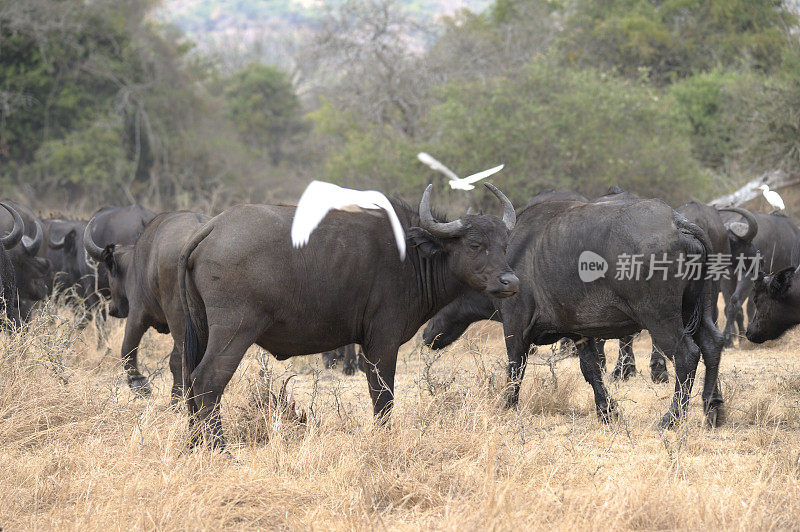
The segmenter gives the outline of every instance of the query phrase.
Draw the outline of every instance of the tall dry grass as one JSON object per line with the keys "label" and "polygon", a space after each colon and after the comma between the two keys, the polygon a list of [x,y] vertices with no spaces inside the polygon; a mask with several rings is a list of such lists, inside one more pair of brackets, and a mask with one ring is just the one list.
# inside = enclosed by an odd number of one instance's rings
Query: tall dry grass
{"label": "tall dry grass", "polygon": [[[702,427],[699,397],[693,397],[689,419],[675,431],[660,433],[652,428],[666,407],[672,385],[654,385],[647,380],[647,336],[635,343],[640,374],[623,384],[608,384],[623,410],[622,421],[606,427],[595,419],[591,390],[580,375],[576,358],[549,364],[549,348],[542,348],[529,369],[519,410],[505,411],[496,405],[504,378],[502,333],[496,324],[477,324],[454,346],[438,356],[410,345],[403,347],[398,365],[397,404],[390,429],[373,427],[365,379],[324,370],[316,357],[280,363],[254,348],[228,388],[222,410],[231,454],[186,450],[187,426],[183,412],[169,409],[168,335],[147,334],[140,353],[145,373],[153,377],[156,392],[145,400],[128,391],[117,355],[122,337],[121,322],[111,320],[108,348],[98,348],[94,324],[82,329],[67,307],[52,305],[21,334],[3,334],[0,343],[0,525],[5,530],[42,529],[455,529],[800,529],[800,360],[796,357],[797,333],[767,348],[725,351],[721,372],[729,424],[713,432]],[[270,381],[297,373],[297,401],[310,417],[304,426],[270,414],[263,399]]]}

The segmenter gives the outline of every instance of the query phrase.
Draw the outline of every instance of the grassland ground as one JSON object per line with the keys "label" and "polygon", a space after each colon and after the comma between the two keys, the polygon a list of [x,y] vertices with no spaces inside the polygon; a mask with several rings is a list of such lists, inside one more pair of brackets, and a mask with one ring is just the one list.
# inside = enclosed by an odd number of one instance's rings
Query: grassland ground
{"label": "grassland ground", "polygon": [[[749,345],[724,351],[720,375],[728,414],[726,425],[713,431],[703,427],[699,388],[695,388],[687,420],[674,431],[658,432],[653,427],[667,407],[673,384],[651,384],[648,373],[650,342],[645,332],[634,343],[638,373],[625,383],[607,382],[623,411],[622,421],[605,426],[596,419],[591,390],[582,379],[576,357],[550,365],[551,347],[542,347],[531,359],[519,409],[508,411],[497,407],[504,376],[505,353],[500,325],[486,322],[473,325],[463,338],[442,353],[432,353],[412,342],[400,349],[394,418],[389,428],[374,428],[365,378],[323,369],[318,356],[279,362],[253,347],[226,392],[222,410],[231,454],[187,449],[187,424],[183,410],[169,408],[170,375],[165,357],[171,349],[171,337],[148,332],[139,351],[144,373],[152,378],[155,390],[148,399],[132,395],[123,377],[118,352],[123,333],[123,321],[110,320],[107,346],[98,347],[96,326],[79,327],[79,320],[65,307],[51,304],[25,333],[0,336],[0,525],[4,530],[59,529],[104,530],[133,529],[451,529],[800,529],[800,334],[791,331],[783,340],[758,348]],[[286,421],[268,408],[268,389],[295,373],[297,404],[309,414],[306,425]],[[608,342],[609,370],[616,357],[616,342]]]}

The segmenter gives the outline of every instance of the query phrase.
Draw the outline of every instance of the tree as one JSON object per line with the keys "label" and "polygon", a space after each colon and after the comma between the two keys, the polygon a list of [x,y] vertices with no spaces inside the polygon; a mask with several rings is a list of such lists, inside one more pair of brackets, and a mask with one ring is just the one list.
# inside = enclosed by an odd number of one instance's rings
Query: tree
{"label": "tree", "polygon": [[258,150],[264,150],[268,152],[273,164],[278,164],[285,154],[287,148],[305,128],[302,120],[300,103],[290,82],[285,74],[275,68],[258,64],[252,64],[225,81],[225,100],[228,116],[238,131],[244,143]]}
{"label": "tree", "polygon": [[566,27],[559,40],[564,59],[568,64],[600,67],[613,70],[629,77],[639,78],[643,75],[660,84],[669,83],[693,73],[707,72],[719,67],[748,68],[768,73],[780,68],[789,44],[788,29],[796,25],[797,17],[782,0],[575,0],[569,4]]}

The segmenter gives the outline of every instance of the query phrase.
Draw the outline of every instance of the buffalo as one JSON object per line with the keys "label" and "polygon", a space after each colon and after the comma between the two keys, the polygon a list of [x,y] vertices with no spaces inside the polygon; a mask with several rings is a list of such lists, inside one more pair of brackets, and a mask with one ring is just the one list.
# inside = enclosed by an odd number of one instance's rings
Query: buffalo
{"label": "buffalo", "polygon": [[88,223],[83,234],[83,245],[87,253],[107,269],[111,297],[109,315],[119,318],[127,318],[121,354],[129,386],[136,392],[145,395],[150,394],[151,388],[146,378],[139,372],[137,357],[139,343],[144,333],[151,327],[163,334],[172,333],[174,343],[170,358],[170,369],[173,376],[172,400],[175,405],[183,394],[182,377],[182,355],[184,328],[184,315],[178,291],[177,268],[181,248],[196,229],[208,221],[211,217],[199,213],[179,211],[159,214],[148,223],[134,245],[118,245],[111,243],[102,248],[93,240],[92,231],[95,222],[94,218]]}
{"label": "buffalo", "polygon": [[516,219],[513,205],[496,187],[486,184],[503,205],[503,220],[490,215],[467,214],[452,222],[440,222],[430,211],[430,185],[422,196],[418,212],[397,200],[391,202],[410,245],[405,259],[399,261],[390,224],[371,213],[329,211],[306,247],[294,250],[290,245],[290,231],[295,211],[294,206],[238,205],[213,218],[192,236],[181,253],[178,277],[186,324],[184,363],[188,387],[190,419],[199,421],[202,431],[193,432],[192,445],[203,435],[211,446],[224,446],[218,405],[222,394],[249,346],[256,343],[280,359],[321,352],[355,342],[363,347],[373,411],[379,423],[388,420],[394,398],[394,383],[398,346],[412,338],[422,324],[468,288],[499,298],[508,298],[517,292],[519,280],[506,262],[505,249]]}
{"label": "buffalo", "polygon": [[[623,338],[645,328],[650,332],[654,345],[674,357],[676,372],[675,393],[669,410],[660,421],[659,427],[671,427],[686,408],[697,365],[702,354],[707,367],[702,400],[708,421],[712,426],[722,421],[723,401],[718,389],[717,376],[723,337],[713,323],[711,285],[705,280],[708,258],[713,248],[705,232],[659,200],[643,200],[627,194],[612,194],[597,202],[558,201],[533,204],[520,213],[508,247],[508,261],[522,279],[518,296],[492,303],[494,313],[502,318],[509,359],[507,402],[509,406],[516,404],[531,344],[548,344],[562,337],[592,339],[580,342],[581,371],[594,390],[597,415],[606,422],[615,416],[615,402],[609,399],[602,378],[598,338]],[[609,264],[625,257],[652,257],[649,266],[659,259],[664,270],[645,282],[609,274],[584,282],[579,277],[580,255],[589,250]],[[487,317],[487,301],[478,294],[468,292],[448,308],[477,309]],[[679,257],[699,256],[701,271],[694,278],[678,275]],[[470,321],[468,312],[460,314],[459,335]],[[641,268],[646,273],[648,262],[643,260]]]}
{"label": "buffalo", "polygon": [[[757,233],[752,240],[752,247],[743,245],[741,253],[748,257],[755,256],[756,251],[760,256],[762,261],[761,266],[765,273],[774,273],[792,266],[792,250],[800,235],[800,229],[794,221],[782,214],[750,213],[757,225]],[[753,287],[753,278],[745,277],[739,281],[726,306],[726,317],[728,321],[725,330],[726,336],[731,342],[735,324],[740,331],[744,330],[742,304],[751,294]],[[741,221],[737,214],[724,215],[728,226]],[[754,314],[754,303],[751,298],[747,306],[748,317],[752,319]]]}
{"label": "buffalo", "polygon": [[51,273],[48,279],[48,290],[55,291],[74,289],[76,297],[87,303],[87,307],[91,308],[92,297],[96,300],[95,291],[95,279],[94,270],[89,263],[86,251],[82,244],[81,238],[88,222],[81,220],[71,220],[59,218],[51,218],[43,220],[45,243],[39,253],[50,261],[52,266]]}
{"label": "buffalo", "polygon": [[[91,217],[94,221],[91,233],[92,241],[102,248],[111,244],[120,245],[133,245],[141,234],[148,223],[155,217],[156,213],[136,204],[122,207],[112,206],[103,207],[94,213]],[[104,264],[100,263],[97,269],[99,296],[109,299],[107,271]]]}
{"label": "buffalo", "polygon": [[[474,292],[467,292],[444,308],[429,321],[423,332],[423,343],[433,349],[441,349],[447,347],[459,338],[471,323],[480,320],[502,321],[500,313],[492,301]],[[619,343],[619,354],[616,365],[612,373],[612,378],[626,380],[636,372],[635,359],[633,351],[633,336],[624,336]],[[571,201],[590,202],[586,197],[576,191],[547,189],[535,195],[518,214],[530,207],[551,201]],[[629,199],[638,199],[638,197],[618,187],[612,186],[605,195],[598,198],[594,202],[609,201],[622,198]],[[604,352],[605,340],[595,339],[592,343],[585,339],[578,344],[584,349],[597,349],[602,368],[606,367],[606,357]],[[572,344],[571,340],[562,338],[562,349],[567,343]]]}
{"label": "buffalo", "polygon": [[800,323],[800,279],[798,279],[798,268],[790,266],[775,273],[758,278],[754,281],[752,298],[755,308],[755,313],[746,330],[746,336],[749,341],[760,344],[768,340],[777,339],[789,329]]}
{"label": "buffalo", "polygon": [[11,215],[12,223],[10,231],[0,238],[0,286],[2,290],[2,298],[0,302],[5,319],[16,327],[21,326],[21,318],[15,268],[9,253],[22,241],[24,230],[24,221],[18,212],[7,202],[0,201],[0,205]]}
{"label": "buffalo", "polygon": [[[40,221],[30,208],[15,202],[6,200],[7,205],[16,211],[24,223],[23,236],[19,244],[12,248],[7,248],[7,253],[14,269],[20,306],[21,316],[26,320],[35,303],[45,299],[48,294],[46,281],[50,268],[50,261],[38,256],[43,240],[43,229]],[[10,214],[3,210],[0,214],[0,230],[11,231],[15,221]]]}

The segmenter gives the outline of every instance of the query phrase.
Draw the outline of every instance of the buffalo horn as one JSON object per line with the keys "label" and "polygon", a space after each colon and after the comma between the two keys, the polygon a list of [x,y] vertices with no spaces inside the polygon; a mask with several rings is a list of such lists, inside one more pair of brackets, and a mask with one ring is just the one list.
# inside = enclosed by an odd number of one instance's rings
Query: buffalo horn
{"label": "buffalo horn", "polygon": [[22,236],[22,244],[28,254],[34,257],[38,252],[41,246],[43,239],[43,232],[42,227],[39,221],[35,219],[34,223],[37,230],[33,239],[27,236]]}
{"label": "buffalo horn", "polygon": [[95,219],[93,217],[86,226],[83,237],[83,243],[86,250],[90,257],[97,261],[102,260],[102,254],[104,249],[96,244],[91,236],[91,232]]}
{"label": "buffalo horn", "polygon": [[512,203],[510,201],[499,189],[490,183],[483,183],[499,200],[503,206],[503,221],[509,231],[513,230],[516,222],[516,217],[515,210]]}
{"label": "buffalo horn", "polygon": [[429,184],[422,196],[419,209],[420,221],[421,227],[433,235],[440,237],[452,237],[456,236],[463,230],[464,226],[463,222],[459,220],[444,223],[436,221],[431,213],[430,204],[430,192],[433,186]]}
{"label": "buffalo horn", "polygon": [[10,233],[0,238],[0,241],[6,249],[10,249],[16,246],[20,241],[23,235],[24,223],[18,212],[9,205],[1,201],[0,204],[12,215],[14,222],[13,228]]}
{"label": "buffalo horn", "polygon": [[740,235],[741,228],[733,229],[733,223],[730,224],[728,228],[738,237],[746,243],[750,243],[756,235],[758,230],[758,225],[754,216],[748,211],[744,209],[733,207],[726,207],[718,209],[721,211],[727,211],[736,213],[743,217],[747,222],[747,230]]}

